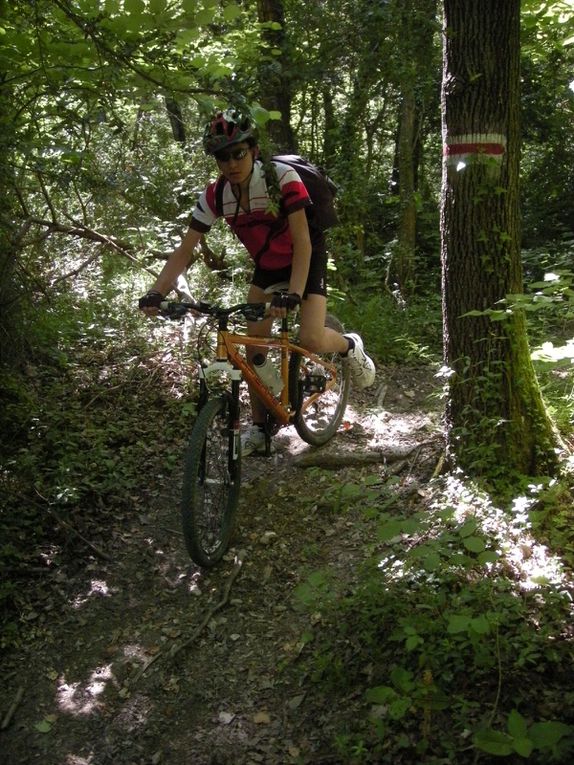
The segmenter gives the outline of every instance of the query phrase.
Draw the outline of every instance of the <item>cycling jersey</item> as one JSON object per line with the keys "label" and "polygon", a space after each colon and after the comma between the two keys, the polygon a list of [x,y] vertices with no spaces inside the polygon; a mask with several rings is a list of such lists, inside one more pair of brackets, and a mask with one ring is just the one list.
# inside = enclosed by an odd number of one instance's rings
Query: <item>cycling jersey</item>
{"label": "cycling jersey", "polygon": [[[287,165],[275,161],[281,196],[280,215],[276,216],[266,211],[270,202],[262,162],[256,159],[249,185],[249,213],[240,208],[229,181],[223,182],[222,205],[222,215],[257,264],[258,268],[265,270],[277,270],[291,265],[293,254],[293,247],[287,216],[312,204],[306,189],[297,172]],[[218,181],[210,184],[200,196],[190,222],[190,227],[203,233],[209,230],[217,218],[221,216],[217,209],[216,196]]]}

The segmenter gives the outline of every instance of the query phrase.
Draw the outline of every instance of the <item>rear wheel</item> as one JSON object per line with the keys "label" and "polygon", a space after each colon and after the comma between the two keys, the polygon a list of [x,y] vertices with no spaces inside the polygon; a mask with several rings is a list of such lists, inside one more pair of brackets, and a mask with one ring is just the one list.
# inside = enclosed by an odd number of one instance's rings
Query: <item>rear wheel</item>
{"label": "rear wheel", "polygon": [[[333,380],[332,371],[322,365],[310,361],[300,354],[295,353],[290,356],[289,379],[289,393],[291,404],[295,411],[294,425],[300,437],[311,445],[322,445],[334,436],[344,416],[350,389],[350,373],[348,361],[339,354],[324,354],[320,357],[335,367],[335,383],[329,391],[324,390]],[[342,323],[335,317],[328,314],[325,321],[326,326],[339,332],[343,331]],[[317,394],[324,391],[321,396]]]}
{"label": "rear wheel", "polygon": [[192,430],[185,461],[181,513],[184,537],[187,549],[194,562],[201,566],[210,567],[216,564],[227,550],[232,534],[239,499],[241,468],[240,440],[234,428],[227,398],[210,399],[201,410]]}

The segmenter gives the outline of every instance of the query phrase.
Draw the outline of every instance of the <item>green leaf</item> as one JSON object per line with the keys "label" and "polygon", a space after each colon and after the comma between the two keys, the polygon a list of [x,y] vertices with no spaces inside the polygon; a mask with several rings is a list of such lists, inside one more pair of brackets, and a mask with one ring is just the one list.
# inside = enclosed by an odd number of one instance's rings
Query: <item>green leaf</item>
{"label": "green leaf", "polygon": [[52,724],[47,720],[45,719],[35,724],[34,729],[41,733],[46,733],[50,732],[52,728]]}
{"label": "green leaf", "polygon": [[431,572],[436,570],[441,567],[442,560],[439,554],[433,551],[432,551],[425,555],[422,559],[422,564],[425,570]]}
{"label": "green leaf", "polygon": [[424,642],[418,635],[410,635],[405,642],[405,647],[407,651],[411,651]]}
{"label": "green leaf", "polygon": [[514,750],[512,737],[505,733],[492,730],[493,729],[487,729],[477,732],[474,738],[474,745],[479,749],[493,755],[504,756],[511,754]]}
{"label": "green leaf", "polygon": [[491,628],[489,622],[485,616],[481,614],[481,616],[474,618],[470,620],[470,627],[475,633],[480,634],[488,634]]}
{"label": "green leaf", "polygon": [[469,519],[460,527],[459,532],[460,536],[464,538],[472,535],[476,530],[478,526],[477,521],[473,519]]}
{"label": "green leaf", "polygon": [[214,14],[214,9],[207,8],[203,9],[196,14],[195,21],[198,26],[206,26],[213,22]]}
{"label": "green leaf", "polygon": [[470,625],[471,619],[468,615],[462,614],[454,614],[449,616],[449,622],[447,628],[448,633],[453,634],[464,632],[468,631]]}
{"label": "green leaf", "polygon": [[527,736],[528,732],[528,726],[524,717],[514,708],[510,713],[508,718],[507,725],[508,732],[515,738],[522,738]]}
{"label": "green leaf", "polygon": [[413,673],[402,667],[395,667],[391,673],[391,679],[394,685],[402,692],[409,692],[414,686],[413,677]]}
{"label": "green leaf", "polygon": [[369,703],[376,704],[385,704],[397,698],[397,692],[390,686],[376,686],[378,687],[369,688],[366,692],[366,698]]}
{"label": "green leaf", "polygon": [[161,14],[166,8],[166,0],[149,0],[149,7],[152,14]]}
{"label": "green leaf", "polygon": [[483,538],[474,536],[470,537],[466,538],[463,541],[465,548],[471,552],[479,553],[485,550],[485,542]]}
{"label": "green leaf", "polygon": [[401,534],[403,524],[401,520],[390,520],[379,526],[377,534],[379,541],[388,541]]}
{"label": "green leaf", "polygon": [[391,719],[398,720],[403,718],[408,711],[412,705],[412,700],[408,697],[399,697],[389,705],[389,715]]}
{"label": "green leaf", "polygon": [[226,22],[231,22],[236,19],[241,16],[241,10],[237,4],[233,3],[226,6],[223,11],[223,16]]}
{"label": "green leaf", "polygon": [[529,735],[533,742],[536,749],[550,749],[564,736],[574,732],[574,728],[559,721],[535,722],[530,728]]}
{"label": "green leaf", "polygon": [[496,552],[487,550],[478,555],[478,562],[483,565],[487,563],[493,563],[497,561],[499,556]]}
{"label": "green leaf", "polygon": [[145,9],[145,5],[143,0],[124,0],[124,8],[130,15],[139,16],[144,13]]}
{"label": "green leaf", "polygon": [[534,748],[534,744],[530,739],[526,738],[514,738],[513,745],[516,752],[520,755],[526,758],[530,756]]}

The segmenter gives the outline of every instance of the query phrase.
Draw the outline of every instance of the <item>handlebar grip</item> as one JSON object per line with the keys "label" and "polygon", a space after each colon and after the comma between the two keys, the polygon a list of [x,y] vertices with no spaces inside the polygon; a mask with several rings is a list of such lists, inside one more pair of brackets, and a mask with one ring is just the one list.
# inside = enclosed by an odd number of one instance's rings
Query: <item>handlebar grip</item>
{"label": "handlebar grip", "polygon": [[167,301],[162,301],[160,304],[160,315],[166,318],[173,319],[183,318],[187,313],[190,307],[186,304],[177,302]]}

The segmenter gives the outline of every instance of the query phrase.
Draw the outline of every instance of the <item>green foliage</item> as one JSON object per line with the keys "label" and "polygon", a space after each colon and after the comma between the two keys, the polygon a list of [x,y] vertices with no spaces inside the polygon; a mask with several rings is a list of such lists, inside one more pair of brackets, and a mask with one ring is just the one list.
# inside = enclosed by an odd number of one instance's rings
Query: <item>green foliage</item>
{"label": "green foliage", "polygon": [[435,363],[440,359],[442,329],[438,299],[431,297],[424,299],[416,299],[406,305],[400,305],[393,296],[374,285],[372,291],[364,284],[353,291],[351,299],[337,300],[335,291],[333,298],[333,310],[347,328],[355,328],[361,332],[367,346],[381,361],[390,362],[422,364]]}
{"label": "green foliage", "polygon": [[[425,762],[452,762],[458,765],[480,761],[477,750],[504,757],[516,753],[536,763],[565,762],[574,750],[574,731],[567,713],[574,699],[569,681],[570,640],[564,629],[569,620],[570,603],[561,566],[530,534],[535,507],[552,514],[554,498],[533,487],[503,512],[461,480],[449,478],[425,510],[395,516],[380,510],[371,495],[355,502],[355,508],[373,521],[378,547],[352,586],[322,571],[313,573],[295,592],[298,605],[321,615],[322,628],[315,628],[313,660],[303,671],[311,671],[320,691],[336,698],[363,697],[361,722],[356,708],[352,717],[340,712],[340,725],[346,732],[335,742],[346,763],[414,761],[425,752]],[[359,743],[362,758],[354,759]]]}
{"label": "green foliage", "polygon": [[188,387],[184,356],[177,359],[177,346],[167,354],[170,328],[156,330],[155,344],[149,345],[150,325],[136,315],[131,284],[124,282],[125,295],[119,297],[110,286],[101,285],[98,302],[66,292],[48,302],[38,301],[25,329],[31,348],[21,369],[2,371],[0,385],[4,404],[0,418],[3,435],[1,461],[3,543],[0,549],[0,566],[3,571],[0,605],[4,625],[0,640],[4,646],[15,643],[36,598],[42,598],[42,578],[32,590],[22,587],[22,581],[35,581],[34,576],[48,577],[53,566],[68,567],[95,554],[88,540],[106,539],[134,508],[138,508],[178,463],[184,426],[192,412],[183,410],[179,399]]}

